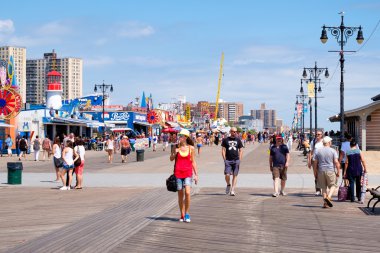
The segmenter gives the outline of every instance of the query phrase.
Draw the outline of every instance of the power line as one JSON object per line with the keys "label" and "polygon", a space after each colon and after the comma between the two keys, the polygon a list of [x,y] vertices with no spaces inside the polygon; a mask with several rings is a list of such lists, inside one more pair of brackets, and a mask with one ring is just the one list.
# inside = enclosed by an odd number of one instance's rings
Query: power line
{"label": "power line", "polygon": [[355,51],[358,52],[366,45],[373,35],[377,29],[380,23],[380,18],[379,21],[377,23],[375,27],[371,33],[367,40],[365,40],[364,44],[357,50]]}
{"label": "power line", "polygon": [[337,64],[333,73],[331,77],[330,79],[329,77],[329,80],[325,86],[322,88],[325,88],[329,85],[333,78],[338,68],[339,64],[339,62],[337,62]]}

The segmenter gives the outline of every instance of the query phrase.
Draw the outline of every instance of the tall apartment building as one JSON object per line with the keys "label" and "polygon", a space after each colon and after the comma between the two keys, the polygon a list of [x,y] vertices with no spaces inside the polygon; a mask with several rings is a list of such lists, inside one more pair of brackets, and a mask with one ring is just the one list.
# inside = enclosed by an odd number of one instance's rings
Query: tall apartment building
{"label": "tall apartment building", "polygon": [[262,103],[260,109],[258,110],[251,110],[250,114],[257,119],[259,119],[263,120],[264,124],[264,128],[272,128],[272,129],[276,127],[276,111],[271,109],[266,109],[266,107],[265,103]]}
{"label": "tall apartment building", "polygon": [[[244,108],[242,103],[234,102],[228,102],[220,101],[218,104],[218,118],[223,118],[227,120],[229,122],[238,122],[239,118],[239,117],[243,115]],[[213,117],[214,113],[216,104],[214,103],[210,103],[209,108],[211,114]]]}
{"label": "tall apartment building", "polygon": [[57,58],[57,55],[54,50],[50,53],[45,53],[43,59],[34,59],[26,61],[26,82],[27,86],[26,90],[27,98],[26,102],[33,104],[42,104],[46,102],[45,99],[46,95],[45,92],[47,85],[47,73],[53,70],[56,70],[62,74],[61,82],[63,91],[62,95],[62,99],[73,99],[82,96],[83,88],[83,61],[79,58]]}
{"label": "tall apartment building", "polygon": [[26,48],[22,47],[2,46],[4,47],[0,47],[0,59],[4,60],[8,62],[10,56],[13,56],[14,64],[14,72],[16,76],[17,83],[19,87],[19,91],[24,103],[25,103],[26,99]]}

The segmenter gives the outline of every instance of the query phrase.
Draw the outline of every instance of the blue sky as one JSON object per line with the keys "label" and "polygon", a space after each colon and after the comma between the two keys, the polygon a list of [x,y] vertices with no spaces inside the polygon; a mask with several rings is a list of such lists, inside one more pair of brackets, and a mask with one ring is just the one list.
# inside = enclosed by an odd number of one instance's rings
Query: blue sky
{"label": "blue sky", "polygon": [[[190,103],[202,100],[215,101],[217,88],[221,52],[225,52],[224,73],[220,97],[227,101],[243,102],[245,113],[258,108],[263,101],[267,107],[278,111],[278,117],[290,124],[293,118],[295,97],[299,90],[303,67],[313,67],[316,60],[319,67],[329,67],[330,78],[323,80],[321,97],[318,101],[318,125],[330,129],[339,129],[339,123],[330,124],[327,120],[329,116],[339,113],[339,93],[340,71],[338,66],[339,54],[327,52],[339,48],[335,39],[330,34],[328,43],[324,45],[319,40],[322,25],[337,26],[341,23],[338,12],[345,11],[345,26],[362,26],[365,40],[374,32],[372,36],[356,54],[346,55],[345,74],[345,110],[352,109],[371,102],[370,98],[380,93],[379,79],[380,59],[380,28],[375,29],[380,19],[380,1],[321,0],[312,2],[301,0],[243,1],[209,0],[177,1],[141,0],[137,1],[97,0],[88,1],[68,0],[59,2],[38,0],[37,1],[8,1],[0,17],[0,45],[22,46],[27,48],[27,59],[42,58],[43,53],[55,49],[59,57],[78,57],[83,59],[84,69],[84,94],[92,93],[95,83],[104,82],[115,85],[111,99],[114,104],[126,104],[144,91],[153,95],[154,102],[170,102],[172,98],[185,95]],[[355,34],[347,43],[346,50],[359,50]],[[306,126],[310,122],[307,115]]]}

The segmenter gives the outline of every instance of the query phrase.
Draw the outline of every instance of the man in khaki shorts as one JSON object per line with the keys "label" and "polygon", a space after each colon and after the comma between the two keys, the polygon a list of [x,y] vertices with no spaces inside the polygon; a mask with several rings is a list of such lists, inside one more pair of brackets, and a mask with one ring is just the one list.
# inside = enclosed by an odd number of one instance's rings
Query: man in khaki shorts
{"label": "man in khaki shorts", "polygon": [[321,188],[324,201],[323,208],[331,207],[333,206],[331,197],[337,187],[337,178],[339,178],[340,165],[338,159],[338,155],[335,149],[331,148],[331,143],[332,139],[327,136],[323,138],[323,147],[316,150],[313,156],[314,175],[317,180],[317,184],[319,188]]}

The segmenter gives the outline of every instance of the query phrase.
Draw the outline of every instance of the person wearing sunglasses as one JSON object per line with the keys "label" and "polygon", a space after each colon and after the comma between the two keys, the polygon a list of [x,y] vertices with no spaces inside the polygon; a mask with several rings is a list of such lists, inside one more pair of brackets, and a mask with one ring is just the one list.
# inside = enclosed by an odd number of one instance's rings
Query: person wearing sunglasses
{"label": "person wearing sunglasses", "polygon": [[286,196],[285,189],[285,185],[287,178],[287,169],[289,164],[290,158],[288,147],[283,143],[283,138],[281,135],[277,135],[275,140],[275,144],[271,146],[269,160],[270,170],[272,173],[274,192],[271,197],[279,197],[279,184],[281,179],[281,189],[280,193],[282,196]]}
{"label": "person wearing sunglasses", "polygon": [[[227,184],[226,189],[226,194],[230,194],[231,196],[235,196],[235,189],[237,182],[237,175],[238,177],[240,163],[242,158],[243,150],[242,151],[243,146],[242,141],[238,138],[237,131],[236,127],[232,127],[230,130],[230,136],[223,139],[222,142],[222,156],[224,160],[225,166],[224,175],[225,173],[225,180]],[[233,176],[232,185],[231,184],[231,175]]]}
{"label": "person wearing sunglasses", "polygon": [[179,221],[188,223],[191,221],[189,211],[190,205],[191,187],[193,177],[196,185],[198,182],[198,176],[197,165],[195,159],[195,154],[194,143],[190,137],[190,133],[187,129],[182,129],[178,135],[179,142],[175,149],[173,149],[170,157],[170,161],[175,160],[174,170],[174,174],[177,179],[178,201],[181,217]]}

